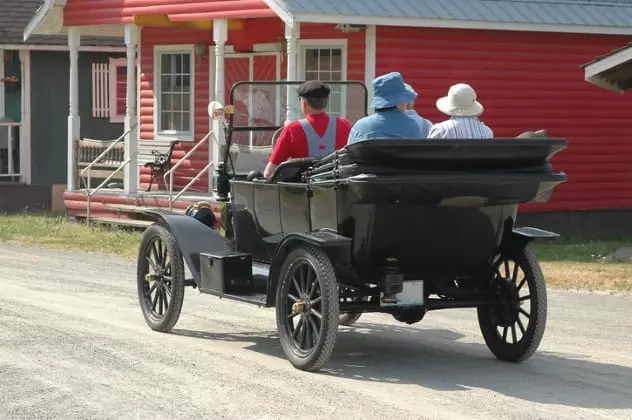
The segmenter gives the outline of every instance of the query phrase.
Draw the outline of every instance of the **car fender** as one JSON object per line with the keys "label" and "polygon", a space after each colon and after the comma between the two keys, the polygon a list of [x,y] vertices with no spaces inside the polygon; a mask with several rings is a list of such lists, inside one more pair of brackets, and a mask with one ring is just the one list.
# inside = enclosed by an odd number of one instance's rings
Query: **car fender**
{"label": "car fender", "polygon": [[165,227],[173,236],[193,277],[198,287],[200,283],[200,253],[213,253],[231,250],[230,242],[220,234],[220,232],[209,227],[193,217],[173,212],[162,210],[154,209],[143,212],[147,215],[155,218],[156,222]]}
{"label": "car fender", "polygon": [[512,228],[512,230],[506,233],[502,240],[501,249],[504,254],[510,255],[514,255],[517,253],[522,251],[532,240],[539,239],[553,239],[561,236],[557,233],[533,227],[520,227],[518,228]]}
{"label": "car fender", "polygon": [[340,235],[333,230],[327,229],[323,229],[317,231],[305,233],[293,233],[286,235],[277,246],[273,255],[270,266],[268,283],[267,288],[266,307],[271,307],[275,306],[276,291],[281,268],[291,250],[298,245],[306,244],[321,248],[327,253],[334,267],[340,263],[346,264],[350,263],[351,257],[351,238]]}

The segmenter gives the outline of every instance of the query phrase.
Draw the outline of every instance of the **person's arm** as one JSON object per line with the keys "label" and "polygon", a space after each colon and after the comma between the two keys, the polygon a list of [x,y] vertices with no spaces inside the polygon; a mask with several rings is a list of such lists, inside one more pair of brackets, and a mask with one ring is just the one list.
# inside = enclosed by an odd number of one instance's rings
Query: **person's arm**
{"label": "person's arm", "polygon": [[444,138],[444,134],[442,129],[441,128],[440,124],[436,124],[432,125],[429,131],[428,136],[427,138],[431,139],[433,138],[437,139],[440,138]]}
{"label": "person's arm", "polygon": [[264,177],[267,178],[271,175],[279,164],[289,159],[291,155],[291,146],[292,138],[290,128],[286,125],[283,129],[276,142],[273,151],[270,156],[267,164],[264,170]]}

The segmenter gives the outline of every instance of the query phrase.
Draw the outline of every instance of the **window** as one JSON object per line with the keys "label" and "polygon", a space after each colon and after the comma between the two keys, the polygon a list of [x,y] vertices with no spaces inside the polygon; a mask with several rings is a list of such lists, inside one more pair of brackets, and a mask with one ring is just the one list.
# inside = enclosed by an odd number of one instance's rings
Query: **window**
{"label": "window", "polygon": [[154,80],[157,103],[155,105],[155,125],[157,129],[157,137],[176,137],[180,140],[193,140],[193,72],[194,68],[192,51],[190,49],[184,50],[171,50],[157,50],[155,62],[156,73]]}
{"label": "window", "polygon": [[[319,43],[318,45],[302,45],[302,68],[305,80],[340,81],[346,79],[345,53],[343,44],[339,45],[323,45]],[[331,115],[342,116],[346,115],[346,100],[345,89],[341,86],[331,86],[331,91],[328,111]]]}
{"label": "window", "polygon": [[101,118],[108,119],[113,123],[123,123],[126,112],[126,98],[127,64],[125,58],[110,58],[107,63],[98,62],[92,63],[92,114],[93,118]]}

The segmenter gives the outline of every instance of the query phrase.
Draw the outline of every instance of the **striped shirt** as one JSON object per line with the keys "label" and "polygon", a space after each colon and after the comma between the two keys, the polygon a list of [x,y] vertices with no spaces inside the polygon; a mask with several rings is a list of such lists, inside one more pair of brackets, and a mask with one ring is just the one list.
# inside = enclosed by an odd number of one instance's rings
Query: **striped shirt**
{"label": "striped shirt", "polygon": [[428,138],[443,139],[489,139],[493,138],[493,131],[486,125],[476,117],[452,117],[451,119],[435,124],[431,127]]}

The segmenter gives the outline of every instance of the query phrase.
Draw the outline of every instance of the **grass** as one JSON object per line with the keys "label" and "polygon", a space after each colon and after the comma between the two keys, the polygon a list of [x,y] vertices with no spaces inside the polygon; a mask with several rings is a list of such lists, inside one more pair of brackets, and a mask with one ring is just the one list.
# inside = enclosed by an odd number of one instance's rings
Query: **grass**
{"label": "grass", "polygon": [[[625,241],[597,241],[577,243],[560,241],[544,241],[532,243],[531,247],[541,263],[547,282],[551,287],[565,289],[584,289],[632,292],[632,263],[610,262],[600,262],[601,258],[624,246],[632,247],[632,239]],[[69,221],[63,216],[47,215],[0,215],[0,242],[14,242],[60,249],[75,249],[88,251],[113,253],[128,258],[136,258],[141,232],[97,225],[88,226],[84,223]]]}

